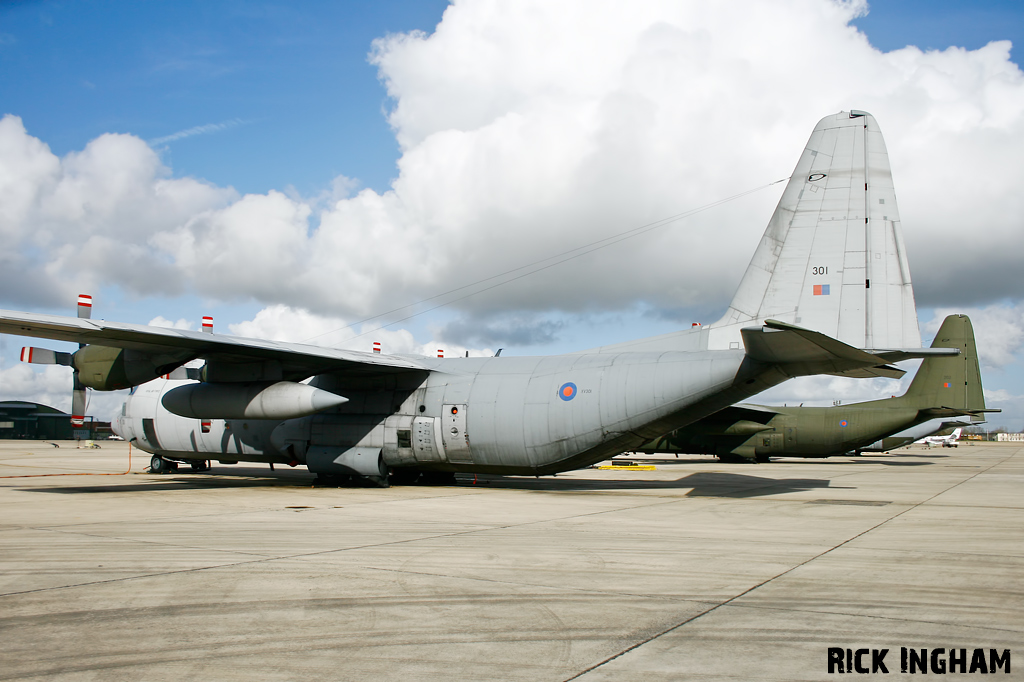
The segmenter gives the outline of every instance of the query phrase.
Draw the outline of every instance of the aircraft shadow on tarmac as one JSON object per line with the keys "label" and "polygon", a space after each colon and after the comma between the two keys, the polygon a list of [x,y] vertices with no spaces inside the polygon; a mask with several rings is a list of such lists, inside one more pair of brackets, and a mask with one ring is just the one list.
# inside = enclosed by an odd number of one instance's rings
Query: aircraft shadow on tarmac
{"label": "aircraft shadow on tarmac", "polygon": [[675,480],[609,479],[553,478],[548,477],[537,479],[510,477],[480,477],[477,484],[494,488],[511,489],[525,489],[551,491],[583,491],[606,492],[621,490],[691,489],[686,497],[732,497],[736,498],[751,497],[814,489],[835,488],[829,479],[794,478],[778,479],[737,473],[717,472],[696,472]]}
{"label": "aircraft shadow on tarmac", "polygon": [[[456,485],[439,487],[473,487],[545,491],[606,492],[633,490],[688,489],[687,497],[723,497],[742,498],[818,489],[850,489],[831,485],[829,478],[775,478],[721,471],[697,472],[672,480],[656,480],[637,477],[625,478],[580,478],[588,470],[582,470],[574,477],[529,477],[458,474]],[[241,488],[310,487],[314,477],[306,472],[286,471],[270,473],[265,470],[233,468],[211,474],[172,474],[161,480],[136,483],[84,486],[53,486],[24,488],[28,491],[65,494],[96,493],[131,493],[135,492]],[[894,461],[871,458],[853,460],[847,463],[868,464],[882,464],[888,466],[926,466],[931,462],[911,461]],[[658,468],[667,469],[673,465],[662,460],[657,462]],[[618,473],[630,476],[633,472],[623,471]],[[772,467],[785,462],[777,462],[765,467]]]}
{"label": "aircraft shadow on tarmac", "polygon": [[264,470],[248,470],[233,469],[211,473],[187,474],[173,474],[167,475],[156,481],[135,483],[72,486],[25,487],[22,491],[67,494],[110,493],[129,493],[153,491],[177,491],[209,489],[289,487],[310,487],[315,476],[304,471],[299,472],[283,471],[269,474]]}
{"label": "aircraft shadow on tarmac", "polygon": [[855,460],[849,463],[852,464],[877,464],[885,466],[927,466],[932,464],[932,462],[924,461],[887,461]]}
{"label": "aircraft shadow on tarmac", "polygon": [[[752,497],[813,489],[834,488],[828,479],[795,478],[779,479],[724,472],[697,472],[675,480],[599,479],[545,477],[541,478],[486,476],[475,477],[459,475],[455,486],[438,486],[443,487],[477,487],[497,489],[517,489],[543,491],[608,492],[623,490],[691,489],[687,497]],[[152,491],[188,491],[236,488],[287,487],[309,487],[312,479],[239,476],[235,471],[230,476],[214,475],[176,476],[155,482],[117,484],[33,487],[23,490],[34,492],[66,494],[113,493],[132,493]]]}

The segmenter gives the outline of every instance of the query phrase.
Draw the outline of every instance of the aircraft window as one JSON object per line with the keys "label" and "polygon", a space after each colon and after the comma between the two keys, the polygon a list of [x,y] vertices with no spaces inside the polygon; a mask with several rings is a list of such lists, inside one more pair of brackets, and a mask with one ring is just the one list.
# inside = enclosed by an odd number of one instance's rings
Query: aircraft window
{"label": "aircraft window", "polygon": [[411,430],[397,430],[397,446],[400,448],[411,448]]}

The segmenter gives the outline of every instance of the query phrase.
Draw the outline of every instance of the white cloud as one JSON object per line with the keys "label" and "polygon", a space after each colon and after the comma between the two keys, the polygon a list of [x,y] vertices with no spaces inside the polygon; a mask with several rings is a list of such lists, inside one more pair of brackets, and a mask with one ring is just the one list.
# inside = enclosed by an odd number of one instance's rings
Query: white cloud
{"label": "white cloud", "polygon": [[[356,318],[388,310],[785,176],[790,172],[815,121],[840,109],[859,108],[874,112],[887,138],[919,300],[930,305],[983,305],[999,299],[1024,300],[1024,279],[1017,275],[1024,174],[1024,79],[1003,41],[973,50],[879,52],[848,23],[866,4],[826,0],[714,3],[671,0],[639,2],[469,0],[450,6],[434,34],[391,35],[376,42],[372,57],[394,103],[389,117],[402,150],[398,177],[389,192],[358,191],[346,177],[321,196],[305,199],[286,189],[246,196],[190,178],[175,179],[145,142],[129,135],[102,135],[81,151],[58,159],[13,116],[0,121],[0,232],[8,245],[0,297],[24,305],[64,303],[75,292],[112,284],[134,295],[194,293],[215,301],[256,300],[262,305]],[[487,316],[562,312],[591,314],[637,306],[724,308],[782,189],[777,187],[456,304],[472,322]],[[953,259],[958,270],[974,273],[968,283],[948,276]]]}
{"label": "white cloud", "polygon": [[186,330],[192,330],[194,326],[194,322],[181,318],[176,321],[169,320],[161,316],[157,316],[148,322],[148,325],[158,327]]}
{"label": "white cloud", "polygon": [[[154,236],[177,228],[205,212],[237,200],[236,192],[190,178],[173,179],[152,149],[133,135],[104,134],[91,142],[82,150],[58,159],[43,142],[27,134],[20,119],[9,115],[0,120],[0,235],[5,243],[3,284],[0,297],[7,302],[58,305],[66,305],[78,291],[97,290],[101,284],[114,284],[134,294],[179,293],[185,288],[181,269],[149,243]],[[7,273],[24,273],[8,280]]]}
{"label": "white cloud", "polygon": [[371,323],[360,325],[357,331],[341,318],[318,315],[307,310],[275,305],[260,310],[251,320],[229,325],[230,333],[243,337],[295,342],[364,351],[373,351],[373,342],[380,342],[382,353],[434,356],[442,349],[447,357],[464,356],[468,350],[471,356],[477,357],[494,355],[490,348],[470,348],[460,345],[434,340],[418,344],[410,331],[403,329],[393,330],[379,327]]}
{"label": "white cloud", "polygon": [[987,402],[998,403],[1021,403],[1024,399],[1024,395],[1016,395],[1005,389],[996,389],[992,390],[986,389],[984,391],[985,397]]}

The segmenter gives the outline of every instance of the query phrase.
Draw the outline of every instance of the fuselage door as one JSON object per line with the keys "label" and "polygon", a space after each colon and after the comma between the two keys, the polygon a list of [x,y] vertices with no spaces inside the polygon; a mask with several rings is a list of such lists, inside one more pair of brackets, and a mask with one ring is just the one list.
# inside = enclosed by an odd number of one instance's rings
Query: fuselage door
{"label": "fuselage door", "polygon": [[449,461],[456,463],[472,463],[469,438],[467,430],[467,408],[465,404],[445,404],[442,410],[442,435],[444,447]]}
{"label": "fuselage door", "polygon": [[444,456],[439,450],[439,445],[435,428],[437,420],[432,417],[415,417],[412,422],[411,445],[416,462],[444,462]]}

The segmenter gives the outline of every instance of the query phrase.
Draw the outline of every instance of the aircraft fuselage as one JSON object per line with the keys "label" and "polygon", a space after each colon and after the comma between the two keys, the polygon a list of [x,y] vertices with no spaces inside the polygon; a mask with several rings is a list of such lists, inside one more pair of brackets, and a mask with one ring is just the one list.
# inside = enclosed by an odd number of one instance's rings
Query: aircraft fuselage
{"label": "aircraft fuselage", "polygon": [[120,434],[148,452],[174,458],[261,461],[302,463],[326,473],[336,466],[356,468],[352,463],[378,452],[385,467],[516,474],[546,474],[586,466],[695,420],[786,379],[776,368],[745,361],[743,350],[697,352],[603,353],[541,357],[460,358],[431,360],[426,371],[357,378],[327,374],[315,376],[310,384],[348,398],[345,404],[316,415],[283,421],[187,419],[168,412],[160,402],[163,395],[186,382],[161,379],[139,386],[127,400],[116,425]]}
{"label": "aircraft fuselage", "polygon": [[739,457],[764,461],[770,456],[827,457],[861,449],[886,436],[925,420],[916,406],[876,401],[869,403],[830,407],[764,408],[773,412],[763,425],[756,425],[747,420],[737,421],[729,418],[729,411],[681,429],[637,448],[639,452],[673,452],[717,455],[724,458]]}

